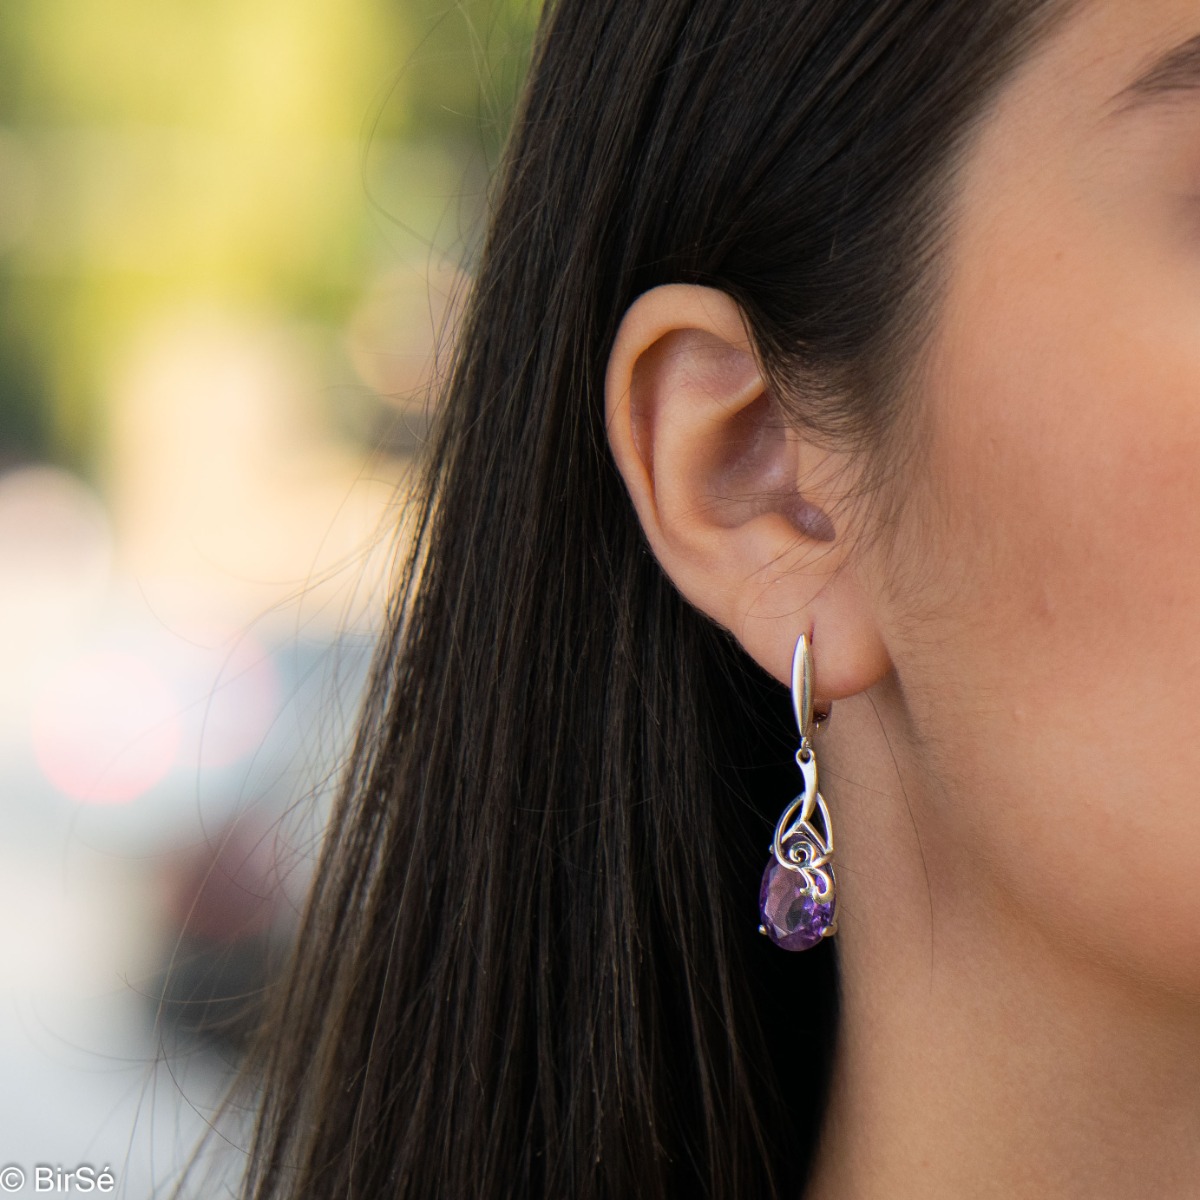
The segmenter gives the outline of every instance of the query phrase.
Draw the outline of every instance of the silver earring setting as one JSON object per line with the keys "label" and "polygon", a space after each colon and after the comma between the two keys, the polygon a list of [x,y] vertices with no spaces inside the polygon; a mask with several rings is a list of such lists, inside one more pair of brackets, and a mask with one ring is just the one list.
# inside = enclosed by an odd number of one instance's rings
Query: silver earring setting
{"label": "silver earring setting", "polygon": [[795,757],[803,778],[803,789],[784,810],[775,827],[770,860],[763,874],[759,895],[760,931],[783,949],[796,951],[810,948],[836,932],[836,883],[833,864],[833,833],[828,809],[817,789],[817,763],[811,740],[815,726],[828,717],[829,711],[814,715],[813,692],[814,667],[807,634],[799,635],[793,657],[791,694],[801,741]]}

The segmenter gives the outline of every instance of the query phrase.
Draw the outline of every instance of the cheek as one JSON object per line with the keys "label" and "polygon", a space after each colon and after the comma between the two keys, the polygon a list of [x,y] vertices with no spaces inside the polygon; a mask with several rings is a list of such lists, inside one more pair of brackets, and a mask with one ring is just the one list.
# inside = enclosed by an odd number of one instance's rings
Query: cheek
{"label": "cheek", "polygon": [[[1025,909],[1074,943],[1153,971],[1188,970],[1200,988],[1200,820],[1200,741],[1194,734],[1200,699],[1200,342],[1200,267],[1194,296],[1175,294],[1148,265],[1089,253],[1081,231],[1081,246],[1024,237],[1017,252],[996,257],[953,296],[929,375],[928,591],[906,665],[915,722],[943,786],[935,821]],[[1114,921],[1119,895],[1142,898]]]}
{"label": "cheek", "polygon": [[[1047,296],[1046,310],[994,315],[967,382],[953,390],[953,436],[935,473],[948,484],[946,515],[976,571],[969,582],[988,592],[993,617],[1003,613],[1011,632],[1032,640],[1048,639],[1059,652],[1053,661],[1029,661],[1030,684],[1054,685],[1072,648],[1080,653],[1074,664],[1080,672],[1128,639],[1141,639],[1147,625],[1200,601],[1200,446],[1200,358],[1142,336],[1065,296],[1057,316]],[[1151,643],[1165,650],[1161,629]]]}

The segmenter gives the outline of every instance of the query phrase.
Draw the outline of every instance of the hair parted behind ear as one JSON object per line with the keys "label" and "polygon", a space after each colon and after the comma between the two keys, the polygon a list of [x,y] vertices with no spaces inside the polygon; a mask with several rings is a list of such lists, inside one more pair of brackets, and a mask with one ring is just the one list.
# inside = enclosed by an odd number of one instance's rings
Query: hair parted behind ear
{"label": "hair parted behind ear", "polygon": [[795,1062],[796,1039],[832,1048],[837,995],[832,945],[803,956],[779,956],[755,931],[758,879],[775,812],[795,783],[790,699],[725,634],[682,601],[650,555],[604,441],[602,378],[613,335],[632,299],[661,282],[701,283],[731,294],[746,312],[765,371],[793,419],[820,434],[877,443],[901,415],[895,386],[931,317],[954,155],[1005,74],[1065,5],[1059,0],[560,0],[547,6],[477,278],[411,513],[412,546],[396,584],[348,772],[327,836],[291,970],[237,1093],[257,1110],[243,1195],[254,1200],[356,1196],[396,1200],[756,1198],[799,1194],[822,1113],[825,1062]]}

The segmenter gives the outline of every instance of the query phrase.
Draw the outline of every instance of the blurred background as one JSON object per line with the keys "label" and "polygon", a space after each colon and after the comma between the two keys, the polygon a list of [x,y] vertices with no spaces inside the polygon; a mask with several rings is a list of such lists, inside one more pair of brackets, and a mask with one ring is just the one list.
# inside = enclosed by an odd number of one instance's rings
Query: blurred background
{"label": "blurred background", "polygon": [[289,940],[354,717],[392,563],[403,538],[399,505],[426,431],[435,342],[449,335],[478,243],[489,183],[509,122],[537,12],[530,0],[6,0],[0,7],[0,1113],[0,1164],[22,1167],[26,1185],[0,1174],[5,1194],[34,1195],[34,1166],[108,1168],[119,1196],[165,1195],[206,1124],[237,1057],[251,999]]}

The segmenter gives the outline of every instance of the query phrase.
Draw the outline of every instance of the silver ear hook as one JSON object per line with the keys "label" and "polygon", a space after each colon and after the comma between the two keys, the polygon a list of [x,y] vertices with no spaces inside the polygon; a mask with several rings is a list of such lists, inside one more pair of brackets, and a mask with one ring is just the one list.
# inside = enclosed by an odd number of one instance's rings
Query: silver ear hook
{"label": "silver ear hook", "polygon": [[802,748],[808,744],[815,729],[830,716],[831,705],[816,711],[814,707],[814,687],[815,673],[809,637],[802,633],[797,640],[793,657],[791,681],[791,691],[793,706]]}
{"label": "silver ear hook", "polygon": [[807,635],[801,634],[796,642],[792,665],[791,692],[795,716],[802,743],[808,740],[813,722],[813,690],[812,686],[813,672],[812,658]]}

